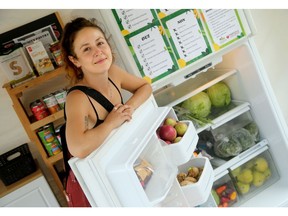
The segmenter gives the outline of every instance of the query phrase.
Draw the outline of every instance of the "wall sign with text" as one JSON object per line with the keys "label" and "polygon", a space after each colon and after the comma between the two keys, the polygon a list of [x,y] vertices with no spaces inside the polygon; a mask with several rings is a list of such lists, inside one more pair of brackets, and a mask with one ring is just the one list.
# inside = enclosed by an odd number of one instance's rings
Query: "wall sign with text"
{"label": "wall sign with text", "polygon": [[201,15],[204,23],[206,27],[211,41],[214,49],[216,51],[236,41],[245,36],[245,32],[242,24],[237,10],[229,9],[209,9],[205,10],[201,10]]}
{"label": "wall sign with text", "polygon": [[134,32],[125,36],[126,43],[127,43],[140,72],[142,76],[146,78],[149,81],[154,82],[160,79],[177,70],[178,68],[177,64],[170,46],[162,28],[159,22],[154,22],[154,25],[145,27],[145,28]]}
{"label": "wall sign with text", "polygon": [[190,9],[183,9],[179,10],[175,9],[138,9],[125,10],[123,9],[113,9],[112,13],[135,61],[142,77],[153,83],[180,69],[185,67],[209,55],[238,40],[246,35],[237,10],[211,9],[204,10]]}
{"label": "wall sign with text", "polygon": [[161,19],[163,26],[166,32],[178,62],[179,67],[182,68],[189,64],[190,64],[205,56],[209,55],[212,51],[210,47],[209,42],[204,31],[199,15],[197,10],[180,10],[176,12]]}

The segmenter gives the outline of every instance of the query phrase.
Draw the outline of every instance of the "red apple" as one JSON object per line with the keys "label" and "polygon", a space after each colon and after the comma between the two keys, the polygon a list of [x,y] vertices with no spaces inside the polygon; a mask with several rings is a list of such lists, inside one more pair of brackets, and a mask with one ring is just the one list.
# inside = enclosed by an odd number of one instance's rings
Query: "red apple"
{"label": "red apple", "polygon": [[176,130],[178,136],[183,136],[187,130],[188,127],[186,123],[182,122],[177,122],[177,123],[174,127]]}
{"label": "red apple", "polygon": [[176,129],[173,126],[169,125],[162,125],[159,130],[159,134],[160,138],[166,141],[168,141],[173,142],[177,135]]}
{"label": "red apple", "polygon": [[164,123],[162,124],[166,125],[170,125],[174,127],[175,126],[177,122],[174,118],[168,117],[164,120]]}

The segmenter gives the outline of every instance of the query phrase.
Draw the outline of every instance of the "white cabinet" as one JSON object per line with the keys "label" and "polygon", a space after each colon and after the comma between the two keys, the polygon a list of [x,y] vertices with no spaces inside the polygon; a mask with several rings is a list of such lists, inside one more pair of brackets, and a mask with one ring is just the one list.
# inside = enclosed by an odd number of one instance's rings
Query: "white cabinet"
{"label": "white cabinet", "polygon": [[10,193],[9,193],[3,197],[0,198],[0,206],[3,207],[59,207],[59,205],[57,201],[46,180],[43,175],[39,175],[41,176],[39,177],[25,185]]}

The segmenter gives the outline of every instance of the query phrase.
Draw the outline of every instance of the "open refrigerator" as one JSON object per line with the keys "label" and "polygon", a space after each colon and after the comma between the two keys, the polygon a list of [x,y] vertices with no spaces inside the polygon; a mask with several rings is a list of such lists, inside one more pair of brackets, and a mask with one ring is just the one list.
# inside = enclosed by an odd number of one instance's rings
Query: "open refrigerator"
{"label": "open refrigerator", "polygon": [[[92,206],[102,206],[167,207],[218,207],[222,206],[265,207],[288,206],[288,174],[286,170],[288,147],[288,134],[287,127],[277,102],[253,40],[255,29],[249,11],[238,10],[246,35],[238,40],[172,73],[153,83],[153,95],[134,112],[132,121],[125,123],[111,133],[100,147],[84,159],[72,158],[69,163]],[[221,113],[211,117],[211,122],[200,126],[189,120],[181,120],[175,111],[175,107],[194,95],[204,91],[218,82],[225,82],[231,90],[232,99],[231,106]],[[200,149],[203,143],[208,141],[214,144],[221,135],[228,135],[245,127],[252,122],[257,125],[259,133],[254,145],[232,157],[222,158],[213,155],[209,157],[201,152],[197,155],[193,152]],[[111,10],[100,10],[101,17],[109,32],[113,35],[113,40],[125,67],[129,71],[141,76],[128,47],[120,32]],[[157,130],[168,116],[187,123],[188,129],[179,143],[168,145],[159,138]],[[202,174],[195,184],[181,186],[177,178],[179,173],[184,172],[195,166],[203,168]],[[264,178],[253,175],[251,166],[261,160],[265,162],[265,171],[269,169]],[[142,165],[150,173],[143,183],[140,178],[136,168]],[[240,171],[251,169],[245,177],[239,177]],[[239,183],[239,179],[246,177],[245,185]],[[255,179],[259,178],[258,183],[248,179],[250,175]]]}

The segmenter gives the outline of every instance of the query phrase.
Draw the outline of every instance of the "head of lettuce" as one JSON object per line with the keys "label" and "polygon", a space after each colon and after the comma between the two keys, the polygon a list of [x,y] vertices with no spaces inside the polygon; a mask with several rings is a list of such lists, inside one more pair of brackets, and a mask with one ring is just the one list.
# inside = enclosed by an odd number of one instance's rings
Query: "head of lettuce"
{"label": "head of lettuce", "polygon": [[182,103],[181,106],[182,107],[190,111],[192,115],[196,118],[203,118],[207,117],[210,113],[211,109],[211,102],[208,95],[204,92],[201,92],[189,98]]}
{"label": "head of lettuce", "polygon": [[229,105],[231,101],[231,94],[230,89],[225,83],[221,81],[208,88],[207,91],[206,91],[211,101],[212,106],[217,107],[223,107]]}

